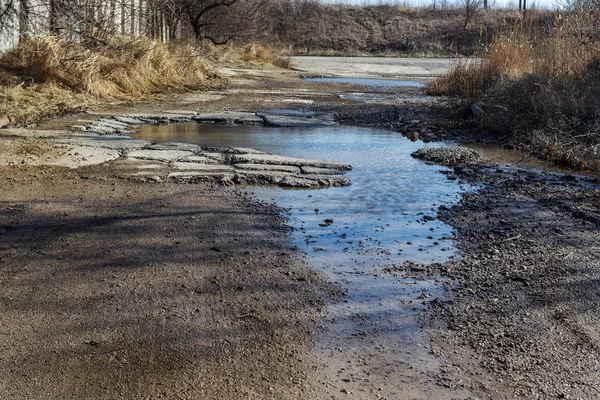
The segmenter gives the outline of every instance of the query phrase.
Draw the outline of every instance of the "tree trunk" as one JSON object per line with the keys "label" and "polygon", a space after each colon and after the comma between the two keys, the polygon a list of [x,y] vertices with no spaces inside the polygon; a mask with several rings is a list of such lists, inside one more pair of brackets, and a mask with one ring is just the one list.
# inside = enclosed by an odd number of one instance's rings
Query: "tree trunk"
{"label": "tree trunk", "polygon": [[30,9],[28,0],[19,0],[19,43],[28,36],[29,29],[30,15]]}
{"label": "tree trunk", "polygon": [[136,0],[131,0],[130,3],[130,34],[131,38],[135,38],[136,36],[136,32],[135,28],[136,22],[135,1]]}
{"label": "tree trunk", "polygon": [[109,18],[110,34],[113,35],[117,32],[116,29],[116,0],[111,0],[110,5],[109,14]]}
{"label": "tree trunk", "polygon": [[138,3],[138,10],[139,18],[138,16],[139,24],[139,35],[141,36],[145,34],[147,34],[147,25],[146,14],[148,11],[148,5],[146,6],[146,10],[144,10],[144,0],[139,0]]}
{"label": "tree trunk", "polygon": [[159,25],[160,29],[159,30],[160,41],[162,42],[166,42],[165,35],[164,16],[162,11],[158,9]]}
{"label": "tree trunk", "polygon": [[50,33],[55,34],[59,33],[58,18],[58,8],[56,2],[58,0],[50,0],[49,3],[48,27]]}
{"label": "tree trunk", "polygon": [[119,4],[120,16],[120,25],[121,23],[120,31],[122,36],[125,36],[126,32],[126,17],[125,8],[123,2],[120,2]]}

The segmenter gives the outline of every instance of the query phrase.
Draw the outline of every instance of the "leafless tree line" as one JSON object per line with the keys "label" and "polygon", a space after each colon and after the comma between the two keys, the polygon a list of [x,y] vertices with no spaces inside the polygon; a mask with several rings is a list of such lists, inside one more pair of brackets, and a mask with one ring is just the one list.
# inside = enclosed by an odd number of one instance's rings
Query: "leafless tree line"
{"label": "leafless tree line", "polygon": [[272,26],[273,16],[285,17],[289,13],[302,19],[307,15],[306,9],[316,4],[317,0],[111,0],[107,1],[95,0],[0,0],[0,48],[14,45],[24,38],[33,35],[48,33],[67,35],[74,39],[87,38],[103,41],[115,35],[134,37],[145,36],[165,41],[170,41],[188,38],[205,39],[216,44],[228,43],[233,39],[245,39],[267,35],[268,27]]}
{"label": "leafless tree line", "polygon": [[[49,32],[68,36],[74,40],[106,41],[116,35],[130,37],[145,36],[164,41],[187,39],[205,40],[217,44],[235,42],[261,41],[269,44],[296,45],[310,49],[313,39],[326,31],[327,24],[343,22],[327,20],[335,16],[327,9],[333,7],[318,0],[97,0],[0,0],[0,51],[15,45],[22,39],[32,35],[44,34]],[[569,19],[581,26],[581,41],[599,41],[599,0],[562,0],[564,9],[570,11]],[[452,3],[464,10],[464,30],[478,10],[484,6],[483,0],[456,0]],[[440,4],[451,0],[439,0]]]}

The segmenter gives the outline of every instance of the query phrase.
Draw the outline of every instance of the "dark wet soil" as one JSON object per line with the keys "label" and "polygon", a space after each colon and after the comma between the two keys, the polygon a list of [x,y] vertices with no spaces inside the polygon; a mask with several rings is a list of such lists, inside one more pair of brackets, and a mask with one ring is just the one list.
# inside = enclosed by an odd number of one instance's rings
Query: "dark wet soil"
{"label": "dark wet soil", "polygon": [[450,278],[447,294],[431,301],[427,319],[435,352],[451,362],[445,381],[450,387],[467,388],[488,399],[541,398],[597,398],[600,388],[598,357],[600,348],[600,322],[598,286],[600,274],[600,186],[597,178],[529,172],[485,165],[457,167],[456,173],[460,179],[481,185],[481,190],[465,195],[458,206],[439,210],[439,217],[456,228],[461,257],[453,262],[421,269],[429,275],[437,274]]}
{"label": "dark wet soil", "polygon": [[287,230],[277,208],[252,202],[239,192],[205,184],[181,185],[170,183],[143,184],[112,178],[104,166],[71,170],[43,167],[1,167],[0,185],[3,194],[0,203],[0,399],[181,399],[294,399],[319,397],[314,386],[316,363],[311,354],[311,337],[328,293],[335,296],[338,291],[298,259],[287,245]]}
{"label": "dark wet soil", "polygon": [[[85,176],[46,169],[4,169],[3,173],[0,230],[2,263],[0,397],[29,399],[64,398],[267,398],[322,398],[312,384],[320,379],[317,364],[308,351],[327,286],[322,279],[291,257],[276,209],[257,208],[233,192],[201,186],[190,187],[164,183],[152,187],[112,178],[100,168]],[[438,374],[440,385],[468,389],[482,399],[549,398],[596,399],[600,394],[600,184],[596,178],[533,172],[483,164],[455,166],[454,176],[481,187],[454,207],[439,209],[439,217],[454,226],[461,257],[445,265],[421,266],[414,264],[390,267],[389,272],[446,277],[447,293],[428,300],[428,311],[422,315],[435,354],[448,360]],[[415,140],[470,136],[472,124],[443,106],[424,103],[364,104],[338,101],[335,84],[321,91],[288,71],[282,75],[251,73],[252,88],[287,90],[301,99],[320,99],[309,107],[334,111],[341,123],[386,126]],[[232,85],[243,92],[198,99],[161,100],[138,107],[143,110],[193,109],[257,111],[266,108],[290,108],[279,93],[259,97],[245,86]],[[44,127],[65,127],[68,119],[47,122]],[[90,114],[69,119],[93,118]]]}

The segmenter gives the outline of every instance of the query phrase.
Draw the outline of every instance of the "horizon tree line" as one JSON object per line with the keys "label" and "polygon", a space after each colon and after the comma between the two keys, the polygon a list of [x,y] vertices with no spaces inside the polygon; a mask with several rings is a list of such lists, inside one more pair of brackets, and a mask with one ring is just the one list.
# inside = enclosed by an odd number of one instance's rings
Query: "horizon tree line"
{"label": "horizon tree line", "polygon": [[[50,33],[64,35],[73,40],[90,40],[102,43],[117,35],[132,38],[144,36],[166,42],[186,39],[205,40],[217,45],[238,41],[261,40],[271,43],[281,42],[290,44],[296,42],[310,43],[311,39],[327,21],[320,21],[329,6],[318,0],[104,0],[0,0],[0,51],[16,46],[20,41],[35,35]],[[467,26],[473,14],[486,5],[487,0],[455,0],[454,7],[463,10],[465,15],[463,29]],[[589,14],[588,10],[597,11],[597,0],[563,0],[563,9],[583,10],[587,13],[577,13],[579,19],[583,19],[582,15]],[[447,7],[449,0],[439,0],[441,6]],[[589,22],[594,26],[599,23],[595,16]],[[369,7],[392,7],[380,4]]]}

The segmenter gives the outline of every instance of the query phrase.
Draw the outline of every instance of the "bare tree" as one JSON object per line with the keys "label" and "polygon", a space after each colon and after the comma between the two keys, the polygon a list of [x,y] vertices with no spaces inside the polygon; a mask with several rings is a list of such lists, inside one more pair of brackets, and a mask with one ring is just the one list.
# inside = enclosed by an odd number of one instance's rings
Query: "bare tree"
{"label": "bare tree", "polygon": [[125,36],[136,37],[145,35],[162,40],[175,40],[183,35],[190,34],[198,39],[207,39],[216,44],[224,44],[235,38],[266,37],[272,30],[265,27],[266,17],[263,12],[268,2],[289,1],[294,4],[295,15],[299,17],[297,23],[302,24],[307,14],[306,6],[318,2],[315,0],[104,0],[0,0],[0,51],[14,46],[19,38],[24,38],[30,35],[46,32],[68,35],[72,40],[87,40],[98,43],[107,43],[112,36],[119,34]]}
{"label": "bare tree", "polygon": [[246,29],[252,29],[251,23],[257,16],[262,8],[267,4],[268,0],[162,0],[170,2],[170,9],[181,9],[184,18],[191,28],[197,40],[207,39],[215,44],[225,44],[235,37],[241,37]]}
{"label": "bare tree", "polygon": [[315,26],[318,21],[319,17],[320,4],[319,0],[281,0],[273,3],[269,14],[269,18],[273,23],[272,29],[279,39],[302,45],[306,45],[308,54],[310,51],[311,42],[310,38],[314,33]]}
{"label": "bare tree", "polygon": [[176,0],[153,0],[152,6],[160,9],[163,16],[166,33],[166,38],[171,41],[177,39],[178,32],[181,28],[181,25],[185,14],[183,2]]}
{"label": "bare tree", "polygon": [[482,0],[460,0],[459,5],[464,11],[464,16],[463,30],[466,30],[469,23],[474,15],[481,9],[482,5]]}
{"label": "bare tree", "polygon": [[208,33],[208,29],[214,25],[217,19],[221,19],[223,16],[222,9],[231,7],[240,0],[202,0],[198,1],[190,0],[183,0],[181,2],[184,13],[185,13],[197,39],[208,39],[217,44],[224,44],[230,39],[226,37],[224,41],[220,41]]}
{"label": "bare tree", "polygon": [[29,1],[27,0],[19,0],[19,9],[18,13],[19,17],[19,38],[21,39],[27,36],[28,32],[29,32],[30,16],[31,11]]}
{"label": "bare tree", "polygon": [[18,9],[19,5],[18,5],[16,0],[10,0],[5,2],[0,2],[0,32],[14,27],[14,22],[15,18],[18,14]]}

